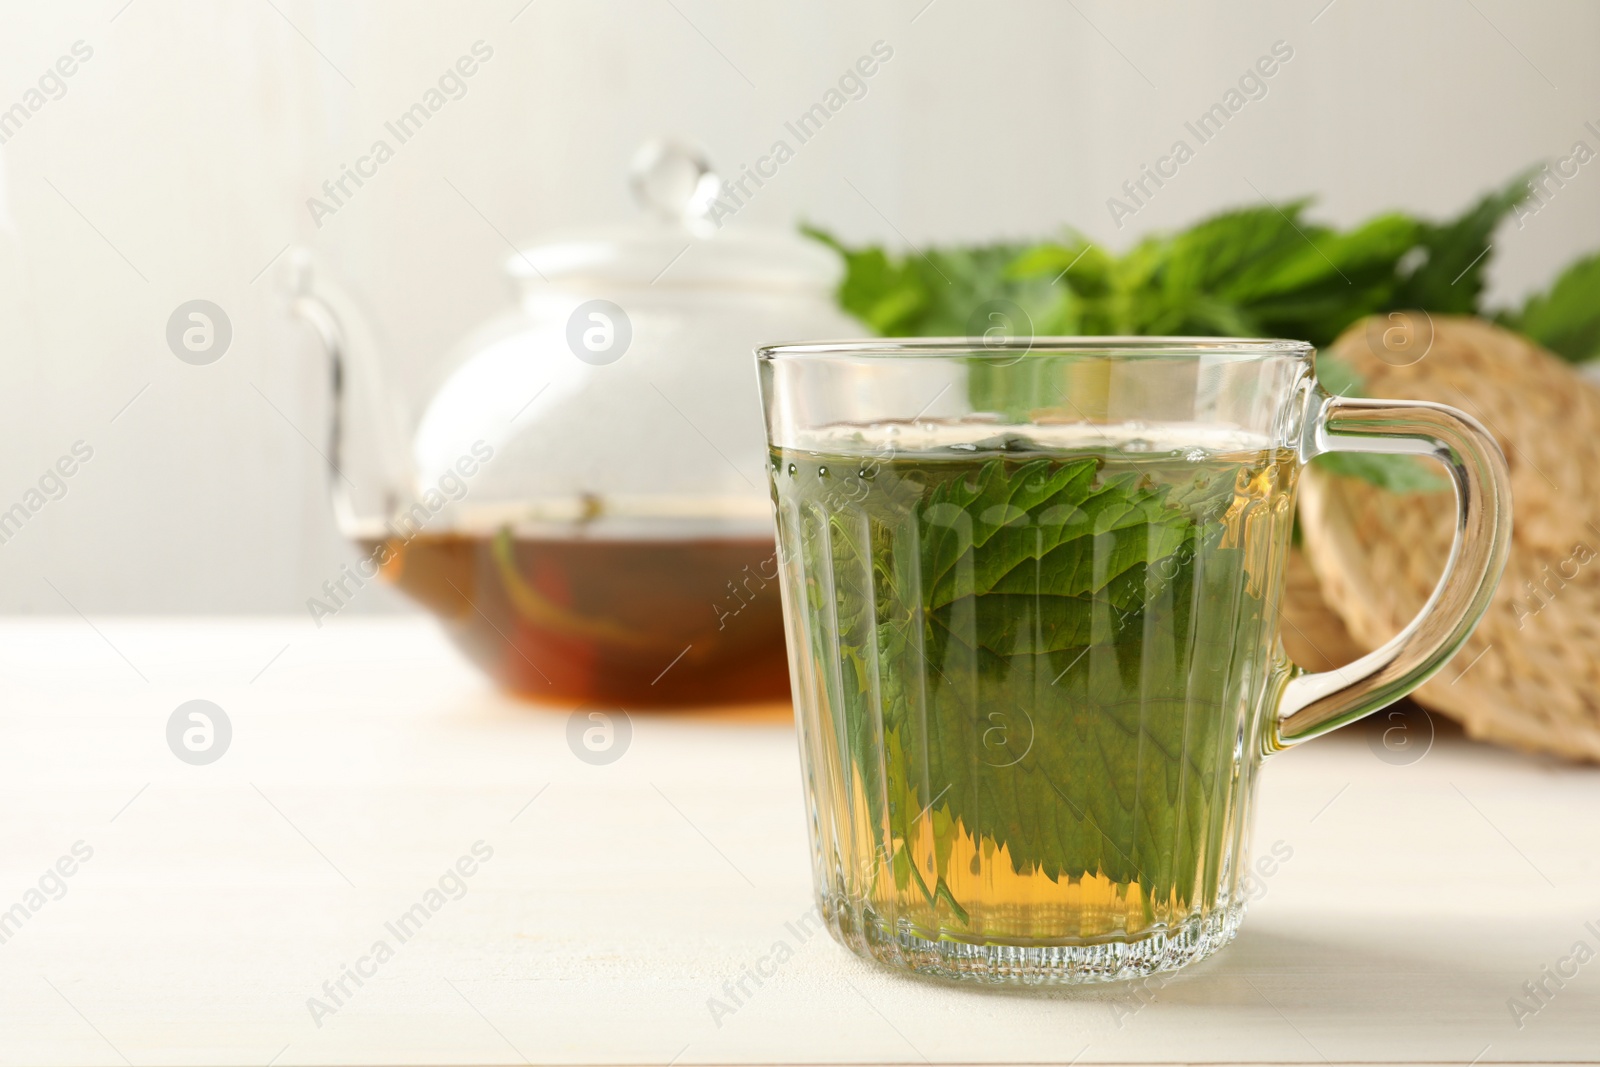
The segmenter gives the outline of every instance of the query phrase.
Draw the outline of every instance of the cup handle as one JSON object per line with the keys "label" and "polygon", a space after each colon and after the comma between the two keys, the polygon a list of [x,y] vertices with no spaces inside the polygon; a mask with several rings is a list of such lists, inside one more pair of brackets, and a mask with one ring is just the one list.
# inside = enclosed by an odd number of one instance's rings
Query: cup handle
{"label": "cup handle", "polygon": [[1297,672],[1283,687],[1267,747],[1271,752],[1308,740],[1372,713],[1413,691],[1441,668],[1467,639],[1486,609],[1507,561],[1512,521],[1509,474],[1500,446],[1478,421],[1455,408],[1428,402],[1330,397],[1318,389],[1311,403],[1320,402],[1302,445],[1303,459],[1330,452],[1365,452],[1432,456],[1444,463],[1454,487],[1458,511],[1454,541],[1441,578],[1423,609],[1400,633],[1379,648],[1344,667],[1322,672]]}

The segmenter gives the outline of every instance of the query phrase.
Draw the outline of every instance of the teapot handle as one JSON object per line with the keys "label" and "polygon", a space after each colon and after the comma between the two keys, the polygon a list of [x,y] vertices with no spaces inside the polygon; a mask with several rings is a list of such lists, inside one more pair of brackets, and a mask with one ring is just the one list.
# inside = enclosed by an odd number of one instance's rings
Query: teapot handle
{"label": "teapot handle", "polygon": [[[328,359],[330,403],[326,450],[330,497],[338,526],[348,537],[370,536],[397,507],[400,492],[410,483],[404,472],[406,451],[396,435],[391,411],[387,410],[375,353],[370,351],[371,339],[361,328],[359,312],[353,300],[321,278],[311,252],[298,247],[288,255],[288,286],[291,314],[312,326]],[[364,391],[371,402],[375,448],[380,459],[370,473],[381,485],[358,486],[352,479],[350,460],[354,401]],[[375,509],[358,506],[356,494],[376,488],[381,491],[381,504]],[[353,338],[352,323],[361,335]],[[393,468],[397,456],[402,470]]]}
{"label": "teapot handle", "polygon": [[343,476],[342,450],[346,419],[345,384],[345,332],[333,307],[312,290],[310,257],[303,249],[295,249],[290,258],[291,312],[315,330],[328,359],[330,392],[330,412],[325,456],[329,469],[329,492],[337,523],[343,531],[355,527],[355,509]]}

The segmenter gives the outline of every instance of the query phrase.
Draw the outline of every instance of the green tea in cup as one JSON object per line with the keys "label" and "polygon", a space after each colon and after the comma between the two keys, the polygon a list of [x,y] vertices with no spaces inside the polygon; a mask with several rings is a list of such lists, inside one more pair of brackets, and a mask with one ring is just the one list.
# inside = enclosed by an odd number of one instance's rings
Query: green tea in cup
{"label": "green tea in cup", "polygon": [[[1503,462],[1493,442],[1464,415],[1433,405],[1332,399],[1315,387],[1310,349],[1294,342],[1158,339],[1066,339],[995,349],[956,340],[785,346],[760,350],[785,613],[820,906],[836,938],[859,953],[917,973],[1005,982],[1076,982],[1136,977],[1196,960],[1232,939],[1243,916],[1253,783],[1263,755],[1377,709],[1420,683],[1449,657],[1479,617],[1503,563],[1508,525]],[[1429,453],[1457,471],[1466,535],[1435,601],[1410,631],[1352,667],[1320,675],[1299,672],[1281,652],[1278,621],[1298,473],[1310,455],[1341,448]]]}

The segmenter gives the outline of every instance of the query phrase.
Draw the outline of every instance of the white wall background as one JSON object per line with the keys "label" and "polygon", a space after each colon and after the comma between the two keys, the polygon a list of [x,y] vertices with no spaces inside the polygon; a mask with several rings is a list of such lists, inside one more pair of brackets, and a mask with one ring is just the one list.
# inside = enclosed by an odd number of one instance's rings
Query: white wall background
{"label": "white wall background", "polygon": [[[272,261],[289,242],[315,246],[362,288],[391,340],[390,356],[419,390],[435,379],[450,342],[504,301],[502,232],[523,241],[555,226],[627,220],[634,212],[621,175],[640,140],[667,131],[698,140],[726,170],[753,159],[879,38],[894,46],[894,58],[737,218],[736,225],[821,221],[853,238],[946,242],[1042,234],[1069,224],[1115,246],[1230,204],[1316,192],[1323,216],[1344,224],[1386,207],[1448,214],[1532,161],[1562,157],[1600,115],[1600,6],[1584,0],[1293,0],[1183,4],[1097,0],[893,0],[889,2],[734,0],[105,0],[65,3],[0,0],[0,110],[11,106],[79,39],[94,55],[0,150],[5,182],[0,205],[0,511],[81,438],[95,455],[21,532],[0,546],[0,611],[46,613],[297,611],[351,553],[334,530],[319,454],[326,411],[323,364],[304,329],[288,320]],[[1585,169],[1545,211],[1497,238],[1493,295],[1507,301],[1539,285],[1578,253],[1600,247],[1600,168]],[[460,100],[451,103],[320,231],[304,201],[480,38],[495,50]],[[1295,53],[1270,86],[1119,232],[1104,203],[1281,38]],[[197,368],[174,359],[163,338],[171,310],[194,297],[218,302],[233,321],[233,346],[219,363]],[[394,607],[387,590],[357,599],[363,610]]]}

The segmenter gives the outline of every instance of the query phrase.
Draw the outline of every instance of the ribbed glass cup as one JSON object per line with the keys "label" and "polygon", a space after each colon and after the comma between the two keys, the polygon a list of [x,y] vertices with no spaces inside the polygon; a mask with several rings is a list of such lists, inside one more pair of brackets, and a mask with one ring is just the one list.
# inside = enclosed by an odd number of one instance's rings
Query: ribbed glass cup
{"label": "ribbed glass cup", "polygon": [[[1309,348],[1294,342],[1168,339],[1065,339],[996,349],[961,341],[871,342],[786,346],[760,350],[787,632],[820,908],[837,939],[857,952],[911,972],[1017,983],[1111,981],[1178,967],[1227,943],[1239,927],[1255,777],[1263,754],[1373,710],[1426,677],[1460,644],[1498,575],[1504,523],[1480,532],[1478,559],[1453,564],[1459,596],[1381,662],[1368,656],[1334,685],[1295,669],[1282,654],[1277,624],[1298,472],[1311,453],[1350,446],[1325,433],[1340,404],[1315,388]],[[1414,434],[1382,449],[1430,453],[1456,468],[1479,523],[1500,513],[1492,441]],[[1463,417],[1428,405],[1427,415],[1459,430]]]}

